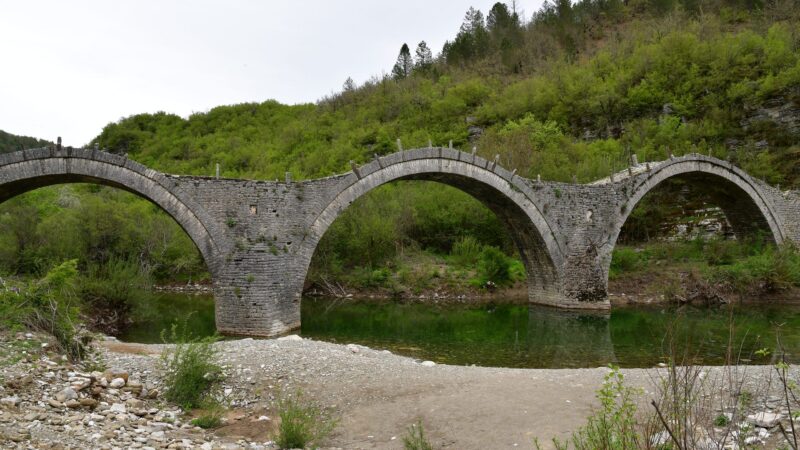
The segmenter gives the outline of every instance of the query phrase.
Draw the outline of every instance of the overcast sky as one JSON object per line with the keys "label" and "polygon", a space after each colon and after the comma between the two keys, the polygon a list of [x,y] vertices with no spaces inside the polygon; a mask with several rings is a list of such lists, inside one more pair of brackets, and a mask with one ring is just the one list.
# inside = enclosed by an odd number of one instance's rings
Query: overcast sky
{"label": "overcast sky", "polygon": [[[402,43],[406,41],[413,50],[420,40],[425,40],[437,55],[446,39],[453,39],[470,5],[486,13],[495,1],[485,0],[454,1],[406,0],[386,2],[374,0],[238,1],[0,1],[0,129],[15,134],[32,136],[52,140],[62,135],[65,145],[81,146],[89,142],[108,123],[136,113],[166,111],[184,116],[220,105],[273,99],[292,104],[313,101],[340,89],[348,75],[360,84],[371,76],[390,71]],[[542,0],[520,0],[516,5],[528,18],[541,6]]]}

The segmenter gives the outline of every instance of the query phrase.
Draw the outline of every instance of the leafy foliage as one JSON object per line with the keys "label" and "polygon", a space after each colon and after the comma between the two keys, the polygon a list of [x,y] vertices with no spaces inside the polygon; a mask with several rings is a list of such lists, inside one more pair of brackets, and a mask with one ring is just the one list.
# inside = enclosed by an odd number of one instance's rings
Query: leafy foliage
{"label": "leafy foliage", "polygon": [[51,144],[50,142],[40,139],[24,136],[17,136],[0,130],[0,154],[12,152],[20,150],[24,148],[36,148]]}
{"label": "leafy foliage", "polygon": [[[510,284],[517,279],[516,276],[519,272],[514,266],[515,261],[496,248],[491,246],[486,246],[481,253],[477,268],[480,284],[484,286],[490,283],[498,286],[502,286]],[[524,279],[524,270],[522,274]]]}
{"label": "leafy foliage", "polygon": [[4,231],[0,236],[0,273],[27,275],[39,275],[53,265],[68,259],[80,260],[79,270],[91,278],[94,274],[107,276],[113,267],[128,265],[137,266],[143,276],[163,280],[194,278],[201,279],[205,276],[205,266],[199,253],[190,239],[175,221],[150,202],[119,190],[91,185],[66,185],[39,189],[9,200],[0,206],[0,226]]}
{"label": "leafy foliage", "polygon": [[0,316],[3,318],[0,327],[8,329],[23,328],[44,332],[53,336],[61,350],[73,361],[80,361],[87,353],[87,341],[80,335],[78,327],[79,301],[75,294],[74,283],[77,273],[77,260],[70,260],[52,268],[43,278],[27,283],[19,289],[10,289],[0,286]]}
{"label": "leafy foliage", "polygon": [[800,286],[800,253],[794,245],[787,244],[777,248],[768,247],[763,251],[742,259],[738,259],[730,265],[721,266],[712,272],[712,279],[723,282],[731,286],[739,292],[748,292],[756,288],[768,291],[774,291]]}

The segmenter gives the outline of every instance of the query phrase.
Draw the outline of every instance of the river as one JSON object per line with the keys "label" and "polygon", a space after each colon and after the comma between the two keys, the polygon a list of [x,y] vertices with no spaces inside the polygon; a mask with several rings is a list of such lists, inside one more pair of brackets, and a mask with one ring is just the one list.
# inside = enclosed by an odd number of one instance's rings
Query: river
{"label": "river", "polygon": [[[448,364],[530,368],[594,367],[614,364],[624,367],[650,367],[665,362],[672,353],[679,359],[714,365],[725,364],[728,353],[745,363],[767,363],[775,361],[779,338],[788,362],[800,362],[800,307],[787,305],[755,305],[708,308],[662,306],[658,307],[619,307],[605,313],[563,310],[536,306],[498,304],[494,306],[442,306],[431,304],[304,298],[302,305],[302,336],[318,340],[341,343],[355,343],[404,355]],[[152,307],[118,338],[125,342],[161,343],[161,330],[168,328],[175,320],[186,320],[190,330],[197,336],[214,335],[214,305],[212,296],[168,293],[153,293]],[[766,355],[760,349],[769,349]]]}

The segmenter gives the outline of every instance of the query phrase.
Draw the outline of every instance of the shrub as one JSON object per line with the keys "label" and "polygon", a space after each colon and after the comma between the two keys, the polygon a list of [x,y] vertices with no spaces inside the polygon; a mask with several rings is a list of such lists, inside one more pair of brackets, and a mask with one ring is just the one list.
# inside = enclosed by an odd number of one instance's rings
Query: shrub
{"label": "shrub", "polygon": [[487,245],[481,253],[478,263],[478,276],[482,286],[489,282],[491,282],[499,286],[511,284],[513,282],[512,269],[513,259],[510,258],[497,248]]}
{"label": "shrub", "polygon": [[406,434],[403,438],[404,450],[432,450],[433,447],[424,435],[424,430],[421,419],[419,420],[416,425],[413,425],[408,428]]}
{"label": "shrub", "polygon": [[80,361],[86,356],[88,348],[88,339],[81,337],[78,331],[79,301],[75,294],[74,283],[77,273],[77,260],[69,260],[51,269],[43,279],[26,284],[17,292],[10,290],[0,291],[0,313],[3,328],[13,329],[22,327],[47,333],[53,336],[61,350],[73,361]]}
{"label": "shrub", "polygon": [[634,271],[640,265],[640,257],[634,248],[619,246],[613,252],[609,273],[609,278],[613,279],[622,274],[622,273]]}
{"label": "shrub", "polygon": [[451,250],[451,256],[454,263],[460,266],[471,266],[477,263],[482,251],[482,246],[473,236],[465,236],[455,242]]}
{"label": "shrub", "polygon": [[125,313],[130,312],[141,318],[145,318],[150,310],[146,305],[148,299],[148,290],[152,283],[148,274],[142,271],[138,262],[114,258],[104,264],[100,265],[96,264],[87,266],[86,274],[80,278],[80,292],[83,299],[96,307]]}
{"label": "shrub", "polygon": [[306,402],[301,392],[297,391],[294,396],[290,395],[281,397],[277,405],[278,414],[281,419],[278,430],[278,435],[275,439],[280,448],[285,449],[304,448],[325,438],[335,427],[336,421],[326,418],[319,408]]}
{"label": "shrub", "polygon": [[703,249],[703,253],[706,263],[712,266],[732,264],[736,260],[739,255],[742,245],[735,241],[719,239],[712,239],[707,242]]}
{"label": "shrub", "polygon": [[[192,408],[201,406],[205,396],[209,391],[222,377],[221,367],[214,361],[217,355],[217,351],[212,344],[218,339],[216,336],[199,339],[193,337],[187,332],[186,320],[180,324],[176,322],[171,327],[169,339],[175,344],[164,349],[161,356],[162,365],[165,371],[164,380],[166,388],[165,396],[168,400],[178,404],[185,408]],[[162,340],[168,343],[166,329],[162,333]]]}

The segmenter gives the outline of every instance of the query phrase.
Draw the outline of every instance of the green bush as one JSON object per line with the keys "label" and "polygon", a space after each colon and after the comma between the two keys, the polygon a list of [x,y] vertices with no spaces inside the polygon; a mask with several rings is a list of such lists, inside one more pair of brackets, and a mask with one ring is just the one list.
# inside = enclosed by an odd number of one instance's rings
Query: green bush
{"label": "green bush", "polygon": [[716,267],[710,274],[710,280],[725,283],[740,292],[747,292],[755,288],[759,288],[767,290],[781,290],[800,285],[800,253],[794,245],[787,244],[777,248],[768,246],[764,251],[742,259],[733,264]]}
{"label": "green bush", "polygon": [[609,278],[614,279],[623,273],[635,271],[640,265],[640,254],[634,249],[629,247],[619,246],[613,251],[609,274]]}
{"label": "green bush", "polygon": [[168,346],[163,350],[161,357],[162,366],[164,370],[164,383],[166,387],[165,398],[188,409],[202,406],[205,397],[216,383],[222,379],[222,369],[215,361],[218,352],[213,345],[218,337],[194,338],[187,331],[186,321],[179,323],[173,324],[168,337],[166,330],[162,331],[162,341],[167,342],[174,342],[174,345]]}
{"label": "green bush", "polygon": [[105,264],[90,264],[79,281],[81,297],[88,303],[98,307],[106,308],[122,312],[130,312],[143,320],[150,310],[145,306],[149,298],[148,294],[152,281],[148,274],[142,269],[137,261],[130,261],[117,258],[113,258]]}
{"label": "green bush", "polygon": [[487,246],[483,250],[480,255],[477,268],[478,275],[481,285],[485,285],[489,282],[493,283],[498,286],[508,285],[513,283],[512,269],[513,259],[504,254],[501,250],[491,246]]}
{"label": "green bush", "polygon": [[464,267],[467,266],[474,266],[480,258],[483,246],[473,236],[465,236],[454,243],[450,254],[453,261],[456,265]]}
{"label": "green bush", "polygon": [[406,434],[403,438],[404,450],[432,450],[432,446],[425,436],[422,421],[420,420],[414,425],[410,426],[407,430]]}
{"label": "green bush", "polygon": [[281,449],[305,448],[310,445],[317,443],[328,435],[336,425],[336,421],[326,417],[318,407],[307,403],[302,393],[298,391],[293,395],[281,396],[277,405],[277,409],[280,420],[278,435],[275,440]]}
{"label": "green bush", "polygon": [[0,314],[2,327],[8,329],[25,328],[44,332],[53,336],[61,350],[73,361],[83,360],[88,350],[88,339],[80,336],[78,325],[79,310],[80,303],[75,293],[74,284],[77,273],[77,260],[69,260],[51,269],[42,279],[30,282],[20,288],[18,292],[11,290],[0,290]]}
{"label": "green bush", "polygon": [[714,420],[714,425],[718,427],[723,427],[727,426],[730,422],[730,421],[729,417],[724,414],[718,414]]}

